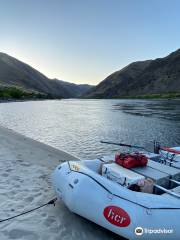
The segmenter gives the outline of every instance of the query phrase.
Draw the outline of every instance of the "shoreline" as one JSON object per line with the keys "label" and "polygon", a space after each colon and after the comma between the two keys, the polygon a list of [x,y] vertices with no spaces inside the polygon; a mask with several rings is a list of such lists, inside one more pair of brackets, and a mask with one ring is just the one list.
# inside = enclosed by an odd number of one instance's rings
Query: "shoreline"
{"label": "shoreline", "polygon": [[[169,101],[173,101],[175,100],[180,101],[180,98],[69,98],[72,100],[147,100],[152,101],[150,100],[156,101],[154,100],[159,101],[157,100],[162,101],[162,100]],[[18,99],[4,100],[0,99],[0,103],[5,103],[22,102],[29,102],[34,101],[32,102],[39,101],[56,101],[54,100],[58,101],[66,99],[65,100],[69,99],[67,98],[63,98],[65,99],[60,98],[62,99]]]}
{"label": "shoreline", "polygon": [[[65,152],[27,137],[20,134],[10,129],[0,126],[0,174],[1,178],[0,185],[0,219],[4,219],[11,216],[18,214],[33,208],[37,207],[55,197],[55,194],[51,182],[51,175],[53,170],[60,162],[77,159],[77,158]],[[121,239],[120,237],[85,219],[69,211],[65,205],[61,201],[57,201],[56,206],[50,205],[28,214],[14,219],[10,221],[1,223],[0,239],[7,240],[16,239],[20,240],[29,239],[38,240],[47,239],[51,240],[60,239],[64,240],[68,239],[75,240],[77,239],[82,240],[90,239],[97,240],[112,240]]]}
{"label": "shoreline", "polygon": [[61,99],[44,99],[38,98],[40,99],[18,99],[4,100],[0,99],[0,103],[4,103],[19,102],[23,102],[38,101],[42,101],[57,100],[63,100]]}
{"label": "shoreline", "polygon": [[[2,136],[6,139],[6,143],[10,146],[9,147],[14,144],[15,141],[16,143],[16,147],[18,152],[19,150],[23,156],[23,160],[25,161],[29,161],[34,164],[39,164],[43,166],[51,166],[55,167],[60,163],[64,161],[77,160],[79,160],[79,158],[68,153],[60,150],[51,146],[38,141],[21,134],[11,129],[1,126],[0,127],[0,134],[2,138]],[[41,158],[37,158],[37,162],[33,157],[32,150],[31,148],[33,148],[33,152],[38,155],[43,154]],[[26,160],[26,156],[25,154],[29,154],[31,155],[31,161],[30,159]],[[23,153],[23,149],[28,147],[30,149],[27,149],[24,155]],[[44,159],[43,160],[44,154],[46,154]]]}

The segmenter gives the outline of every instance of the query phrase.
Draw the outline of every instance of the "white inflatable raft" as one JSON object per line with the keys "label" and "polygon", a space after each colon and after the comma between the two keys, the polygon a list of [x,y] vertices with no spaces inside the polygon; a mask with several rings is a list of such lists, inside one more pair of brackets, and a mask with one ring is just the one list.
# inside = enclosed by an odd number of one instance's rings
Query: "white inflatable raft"
{"label": "white inflatable raft", "polygon": [[[120,182],[116,181],[118,178],[118,172],[115,166],[111,163],[107,166],[107,162],[114,159],[114,156],[104,157],[100,159],[64,162],[57,167],[52,176],[54,188],[59,199],[61,199],[69,209],[71,211],[94,222],[115,233],[128,239],[180,239],[180,166],[177,160],[175,166],[161,163],[161,157],[156,154],[146,154],[149,157],[148,166],[139,168],[129,169],[124,169],[124,172],[119,169],[120,178]],[[134,191],[129,189],[128,186],[140,180],[141,181],[146,178],[151,178],[154,182],[154,192],[150,194],[148,193]],[[100,173],[102,169],[111,171],[109,176],[107,171],[103,175]],[[122,181],[123,176],[126,181]]]}

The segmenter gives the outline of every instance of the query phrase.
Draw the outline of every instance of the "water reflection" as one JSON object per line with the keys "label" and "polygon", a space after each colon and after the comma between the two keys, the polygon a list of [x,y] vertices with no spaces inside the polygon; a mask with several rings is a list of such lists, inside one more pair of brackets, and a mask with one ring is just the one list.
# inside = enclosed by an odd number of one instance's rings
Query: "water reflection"
{"label": "water reflection", "polygon": [[158,101],[146,101],[138,102],[123,103],[119,103],[115,105],[114,104],[114,109],[117,110],[121,110],[125,113],[129,114],[142,116],[155,117],[172,120],[176,121],[180,121],[180,101],[178,100],[160,100]]}
{"label": "water reflection", "polygon": [[122,142],[132,144],[142,145],[147,148],[152,148],[152,143],[154,139],[159,141],[166,145],[173,146],[180,145],[180,101],[154,101],[132,100],[63,100],[57,101],[54,100],[50,101],[40,101],[5,103],[0,103],[0,124],[8,127],[37,140],[44,142],[60,149],[62,149],[83,158],[91,158],[97,155],[108,154],[117,150],[128,150],[112,146],[101,144],[99,140],[109,140]]}

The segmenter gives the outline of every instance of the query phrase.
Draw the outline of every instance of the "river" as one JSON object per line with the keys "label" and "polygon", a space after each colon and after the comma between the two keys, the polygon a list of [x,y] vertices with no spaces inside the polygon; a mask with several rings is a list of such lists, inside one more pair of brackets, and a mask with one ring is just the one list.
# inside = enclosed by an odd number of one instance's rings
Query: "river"
{"label": "river", "polygon": [[153,146],[153,140],[160,141],[162,145],[171,146],[175,146],[180,145],[180,100],[82,100],[70,99],[68,100],[58,100],[36,101],[18,102],[0,103],[0,125],[7,127],[27,136],[68,152],[80,158],[92,158],[117,151],[129,151],[130,149],[100,143],[101,140],[109,140],[117,142],[140,145],[151,150]]}

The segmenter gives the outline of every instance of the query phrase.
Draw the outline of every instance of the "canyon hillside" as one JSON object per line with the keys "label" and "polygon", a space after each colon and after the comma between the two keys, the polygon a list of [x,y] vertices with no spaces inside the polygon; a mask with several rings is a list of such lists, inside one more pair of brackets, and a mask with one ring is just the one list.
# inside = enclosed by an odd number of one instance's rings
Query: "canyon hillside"
{"label": "canyon hillside", "polygon": [[122,69],[113,73],[101,82],[94,88],[86,93],[83,97],[90,98],[116,98],[133,97],[160,94],[169,94],[180,93],[180,48],[178,50],[163,58],[158,58],[154,60],[150,60],[134,62]]}
{"label": "canyon hillside", "polygon": [[78,97],[84,93],[92,87],[90,85],[82,84],[79,85],[55,79],[50,79],[35,69],[25,63],[20,61],[15,58],[8,55],[4,53],[0,53],[0,88],[15,87],[21,89],[25,92],[39,93],[50,98],[71,98]]}

